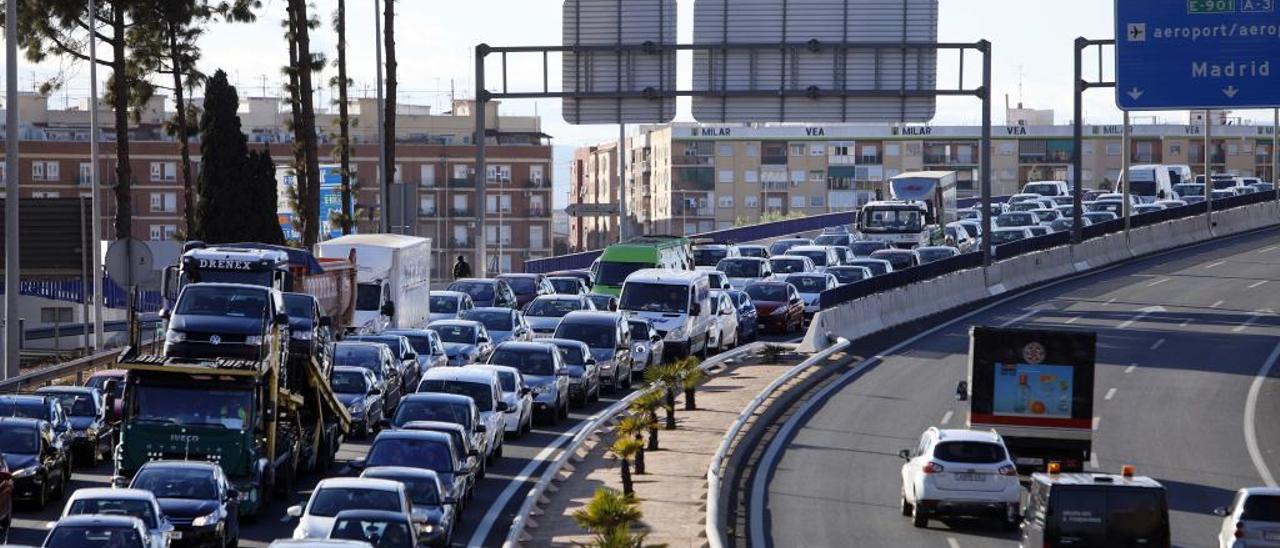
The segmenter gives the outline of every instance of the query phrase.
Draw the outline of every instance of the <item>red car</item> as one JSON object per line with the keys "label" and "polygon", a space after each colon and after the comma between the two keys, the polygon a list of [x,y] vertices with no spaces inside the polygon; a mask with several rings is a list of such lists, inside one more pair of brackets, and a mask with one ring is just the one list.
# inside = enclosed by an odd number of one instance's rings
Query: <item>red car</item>
{"label": "red car", "polygon": [[517,310],[521,310],[526,305],[538,296],[554,294],[555,290],[545,275],[540,274],[510,273],[496,276],[496,279],[503,280],[511,287],[517,298]]}
{"label": "red car", "polygon": [[784,333],[789,333],[801,330],[804,323],[804,303],[797,290],[792,284],[784,282],[757,282],[746,286],[745,291],[750,297],[757,311],[759,328]]}

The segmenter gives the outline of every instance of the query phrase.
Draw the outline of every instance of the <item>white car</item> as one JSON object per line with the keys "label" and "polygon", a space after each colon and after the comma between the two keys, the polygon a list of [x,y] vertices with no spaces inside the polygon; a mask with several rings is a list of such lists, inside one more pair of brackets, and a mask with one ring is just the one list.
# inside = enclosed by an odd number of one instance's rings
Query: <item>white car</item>
{"label": "white car", "polygon": [[504,433],[513,438],[519,437],[531,427],[533,414],[533,401],[530,389],[526,386],[524,378],[519,369],[513,367],[498,365],[482,365],[477,364],[466,367],[488,369],[494,371],[498,376],[502,391],[502,398],[508,408],[504,415]]}
{"label": "white car", "polygon": [[805,305],[804,311],[806,319],[811,318],[820,308],[821,292],[840,286],[839,280],[834,275],[824,271],[825,272],[810,272],[790,274],[783,278],[784,281],[795,286]]}
{"label": "white car", "polygon": [[915,527],[926,527],[931,516],[1000,516],[1009,527],[1017,526],[1021,491],[1016,468],[1000,436],[995,431],[931,428],[925,431],[914,449],[903,449],[898,455],[907,462],[902,466],[901,512],[905,516],[910,516]]}
{"label": "white car", "polygon": [[597,310],[591,300],[585,296],[580,295],[554,294],[538,296],[527,304],[524,309],[524,318],[531,328],[535,339],[550,337],[555,333],[561,319],[570,312],[581,310]]}
{"label": "white car", "polygon": [[797,255],[779,255],[769,258],[771,268],[775,277],[785,274],[804,272],[812,272],[817,270],[816,266],[813,261],[809,257]]}
{"label": "white car", "polygon": [[321,480],[316,486],[306,504],[292,506],[287,509],[287,516],[301,518],[293,534],[293,539],[323,539],[329,536],[338,513],[345,510],[386,510],[404,513],[407,520],[411,520],[411,504],[403,483],[389,480],[365,478],[330,478]]}
{"label": "white car", "polygon": [[170,538],[178,535],[174,530],[174,526],[164,515],[157,499],[151,491],[139,489],[115,488],[81,488],[72,493],[63,510],[62,517],[85,514],[94,515],[124,515],[140,519],[147,530],[151,539],[150,546],[154,548],[164,548],[170,545]]}
{"label": "white car", "polygon": [[507,404],[503,399],[503,393],[497,373],[491,370],[467,366],[429,369],[419,384],[417,392],[430,392],[465,395],[472,398],[480,413],[480,425],[484,427],[483,433],[487,443],[485,458],[486,462],[491,463],[502,456],[503,446],[505,415],[508,408]]}
{"label": "white car", "polygon": [[710,287],[713,289],[730,289],[732,288],[729,277],[722,271],[711,269],[704,269],[708,276]]}
{"label": "white car", "polygon": [[834,247],[830,246],[824,246],[815,245],[811,246],[796,246],[787,251],[788,255],[809,257],[815,268],[808,271],[824,271],[829,267],[841,265],[841,258],[836,252]]}
{"label": "white car", "polygon": [[1218,535],[1218,544],[1220,548],[1273,548],[1280,547],[1280,488],[1268,487],[1254,487],[1239,489],[1230,506],[1215,509],[1214,513],[1224,518]]}
{"label": "white car", "polygon": [[738,346],[738,326],[737,311],[730,296],[722,290],[712,290],[711,295],[711,307],[715,315],[715,328],[712,329],[710,346],[713,352],[718,352]]}
{"label": "white car", "polygon": [[717,270],[726,274],[732,289],[742,289],[751,283],[758,281],[769,281],[773,279],[772,269],[768,259],[757,257],[738,257],[723,260],[716,266]]}

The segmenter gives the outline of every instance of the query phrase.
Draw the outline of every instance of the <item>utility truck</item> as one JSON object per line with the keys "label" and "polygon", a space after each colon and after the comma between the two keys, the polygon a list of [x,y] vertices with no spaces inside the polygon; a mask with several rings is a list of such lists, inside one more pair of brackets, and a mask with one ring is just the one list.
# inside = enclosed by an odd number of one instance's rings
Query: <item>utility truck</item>
{"label": "utility truck", "polygon": [[898,248],[914,248],[942,243],[944,237],[941,227],[956,220],[956,173],[949,171],[905,172],[889,179],[891,200],[871,201],[863,206],[858,215],[857,222],[858,239],[884,242]]}
{"label": "utility truck", "polygon": [[429,300],[432,265],[431,239],[395,234],[352,234],[317,243],[317,254],[324,259],[348,257],[354,251],[357,283],[357,296],[353,321],[346,331],[370,334],[380,332],[385,329],[413,329],[425,327],[429,320]]}

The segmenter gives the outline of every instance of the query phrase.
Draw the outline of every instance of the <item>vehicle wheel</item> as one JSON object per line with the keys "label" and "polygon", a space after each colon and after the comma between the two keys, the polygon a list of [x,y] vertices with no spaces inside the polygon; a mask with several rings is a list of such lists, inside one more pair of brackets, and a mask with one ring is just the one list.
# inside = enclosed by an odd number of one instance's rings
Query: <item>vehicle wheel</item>
{"label": "vehicle wheel", "polygon": [[57,500],[63,498],[67,492],[67,485],[70,479],[69,463],[62,471],[59,479],[57,492],[53,499]]}
{"label": "vehicle wheel", "polygon": [[547,421],[549,425],[553,427],[558,425],[560,420],[558,408],[553,408],[547,411],[548,416]]}
{"label": "vehicle wheel", "polygon": [[41,488],[37,490],[36,498],[33,501],[36,510],[43,510],[47,505],[49,497],[49,477],[46,475],[42,484]]}
{"label": "vehicle wheel", "polygon": [[0,525],[0,542],[7,543],[9,534],[11,530],[11,518],[6,518]]}
{"label": "vehicle wheel", "polygon": [[[703,345],[701,349],[697,354],[697,358],[705,360],[707,358],[708,352],[709,335],[705,335],[703,339]],[[692,344],[692,339],[689,343]]]}
{"label": "vehicle wheel", "polygon": [[598,402],[600,398],[599,390],[600,390],[598,383],[594,390],[589,397],[592,402]]}
{"label": "vehicle wheel", "polygon": [[921,505],[917,504],[913,506],[912,513],[912,523],[915,528],[926,528],[928,524],[928,514],[922,509]]}
{"label": "vehicle wheel", "polygon": [[631,390],[633,384],[632,382],[634,371],[628,371],[623,380],[625,390]]}
{"label": "vehicle wheel", "polygon": [[901,497],[901,512],[903,516],[907,517],[911,517],[913,514],[913,505],[908,502],[904,493]]}
{"label": "vehicle wheel", "polygon": [[569,420],[569,406],[567,401],[562,404],[560,408],[560,418],[565,420]]}
{"label": "vehicle wheel", "polygon": [[[476,476],[478,480],[479,479],[485,479],[487,472],[487,465],[488,457],[479,459],[479,470]],[[467,495],[471,496],[472,492]]]}
{"label": "vehicle wheel", "polygon": [[499,443],[498,447],[493,456],[494,461],[495,460],[503,457],[505,443]]}

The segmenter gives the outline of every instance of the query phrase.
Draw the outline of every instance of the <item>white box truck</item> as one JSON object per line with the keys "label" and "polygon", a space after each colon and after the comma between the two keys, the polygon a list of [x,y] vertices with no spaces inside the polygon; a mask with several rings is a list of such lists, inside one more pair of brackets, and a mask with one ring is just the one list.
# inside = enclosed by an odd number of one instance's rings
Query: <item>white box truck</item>
{"label": "white box truck", "polygon": [[412,236],[392,234],[358,234],[343,236],[317,244],[317,255],[323,258],[346,258],[352,249],[356,251],[357,289],[356,309],[349,331],[357,333],[376,333],[389,328],[422,328],[429,322],[429,301],[432,252],[430,239]]}

